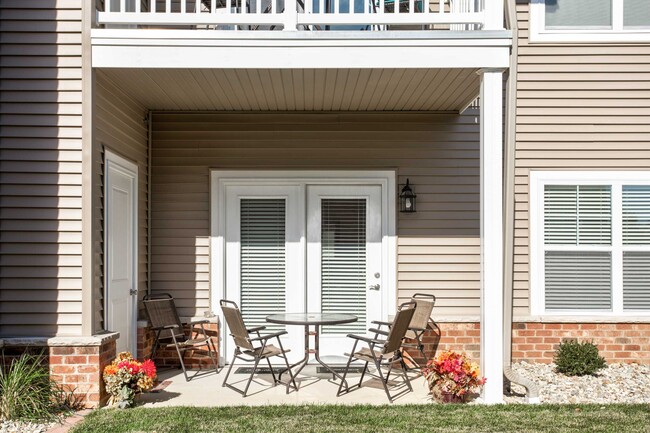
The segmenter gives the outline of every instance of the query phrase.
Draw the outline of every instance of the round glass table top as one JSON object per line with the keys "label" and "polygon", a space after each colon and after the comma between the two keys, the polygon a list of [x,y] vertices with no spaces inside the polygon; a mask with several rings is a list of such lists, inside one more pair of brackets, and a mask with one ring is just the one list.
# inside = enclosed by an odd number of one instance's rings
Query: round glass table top
{"label": "round glass table top", "polygon": [[270,315],[266,317],[267,322],[279,324],[310,325],[334,325],[354,322],[358,320],[357,316],[349,314],[331,313],[286,313]]}

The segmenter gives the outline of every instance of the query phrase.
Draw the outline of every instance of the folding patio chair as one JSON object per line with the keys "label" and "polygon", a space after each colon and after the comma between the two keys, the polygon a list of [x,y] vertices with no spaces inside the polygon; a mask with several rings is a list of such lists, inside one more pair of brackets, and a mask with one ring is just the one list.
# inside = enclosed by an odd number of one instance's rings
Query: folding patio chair
{"label": "folding patio chair", "polygon": [[[154,359],[158,347],[167,348],[175,347],[186,381],[190,381],[184,362],[184,356],[187,350],[195,350],[206,345],[208,354],[217,373],[218,367],[215,358],[211,340],[203,326],[210,321],[206,319],[184,323],[180,319],[173,298],[170,294],[164,293],[153,295],[146,295],[143,300],[144,308],[153,329],[156,333],[151,359]],[[189,325],[189,335],[185,335],[184,326]],[[199,324],[199,329],[194,327]]]}
{"label": "folding patio chair", "polygon": [[[372,338],[351,334],[347,336],[355,340],[349,357],[337,395],[342,395],[345,384],[345,393],[349,392],[350,388],[345,380],[352,362],[359,360],[365,362],[359,382],[355,387],[360,388],[368,368],[369,362],[373,363],[377,371],[378,377],[381,381],[388,399],[392,403],[394,399],[413,389],[406,373],[406,366],[403,359],[401,349],[403,340],[416,308],[416,302],[408,302],[400,305],[388,332],[370,328],[370,333],[375,333],[376,337]],[[393,366],[398,361],[400,364],[407,389],[392,396],[387,385]],[[384,377],[381,369],[383,365],[388,367],[388,371]],[[357,346],[361,342],[368,345],[357,351]],[[387,336],[385,340],[377,338],[379,334]]]}
{"label": "folding patio chair", "polygon": [[[287,369],[280,372],[288,371],[291,380],[287,383],[287,394],[292,383],[294,391],[298,389],[286,355],[291,350],[283,348],[280,336],[287,334],[287,330],[261,336],[260,331],[265,330],[265,325],[252,328],[246,328],[240,311],[236,303],[228,300],[221,300],[220,303],[229,331],[235,342],[235,348],[234,355],[222,386],[226,386],[241,394],[245,397],[261,360],[266,360],[270,369],[274,386],[282,381],[276,377],[270,358],[276,356],[283,358]],[[227,381],[236,359],[254,363],[250,376],[243,391],[228,383]],[[273,339],[277,339],[279,348],[267,343]]]}
{"label": "folding patio chair", "polygon": [[[428,327],[430,321],[432,321],[431,316],[436,299],[435,295],[429,294],[417,293],[412,296],[411,301],[417,303],[416,309],[405,336],[406,339],[415,340],[414,344],[405,342],[402,345],[403,348],[414,348],[419,350],[425,362],[427,358],[424,345],[422,342],[422,338]],[[378,330],[383,326],[390,326],[392,322],[380,321],[372,321],[373,324],[379,325]]]}

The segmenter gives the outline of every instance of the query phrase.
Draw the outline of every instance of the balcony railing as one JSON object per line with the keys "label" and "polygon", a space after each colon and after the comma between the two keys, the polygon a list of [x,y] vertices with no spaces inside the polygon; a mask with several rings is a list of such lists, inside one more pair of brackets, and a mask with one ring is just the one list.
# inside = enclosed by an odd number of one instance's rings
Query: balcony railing
{"label": "balcony railing", "polygon": [[477,30],[484,28],[486,16],[484,4],[499,0],[409,0],[107,0],[98,2],[97,24],[104,27],[169,28],[179,28],[225,30],[276,30],[299,31],[339,30],[379,31],[388,30]]}

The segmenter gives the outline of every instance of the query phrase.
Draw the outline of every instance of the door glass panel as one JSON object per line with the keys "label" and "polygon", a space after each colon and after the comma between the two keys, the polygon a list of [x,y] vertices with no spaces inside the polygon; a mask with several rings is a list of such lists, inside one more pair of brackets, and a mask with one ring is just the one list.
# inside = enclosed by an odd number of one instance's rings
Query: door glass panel
{"label": "door glass panel", "polygon": [[321,293],[322,313],[347,313],[357,315],[359,320],[354,323],[332,327],[324,327],[323,334],[358,332],[365,332],[366,317],[366,199],[352,198],[348,199],[321,199]]}
{"label": "door glass panel", "polygon": [[285,312],[286,270],[286,238],[285,234],[286,220],[286,206],[285,199],[241,199],[240,233],[241,251],[240,259],[241,291],[241,310],[246,325],[250,327],[259,326],[267,326],[268,330],[276,330],[283,329],[283,325],[270,325],[265,319],[267,315]]}

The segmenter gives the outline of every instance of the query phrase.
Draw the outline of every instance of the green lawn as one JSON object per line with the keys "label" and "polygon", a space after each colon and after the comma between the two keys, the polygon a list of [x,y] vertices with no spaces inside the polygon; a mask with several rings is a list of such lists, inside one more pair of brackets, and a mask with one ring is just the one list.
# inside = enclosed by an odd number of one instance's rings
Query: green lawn
{"label": "green lawn", "polygon": [[226,407],[212,408],[181,407],[148,409],[140,408],[128,410],[97,410],[90,414],[72,433],[141,432],[169,433],[196,432],[283,432],[397,432],[401,433],[420,432],[470,433],[483,432],[617,432],[650,432],[650,405],[535,405],[479,406],[455,405],[362,406],[311,406]]}

